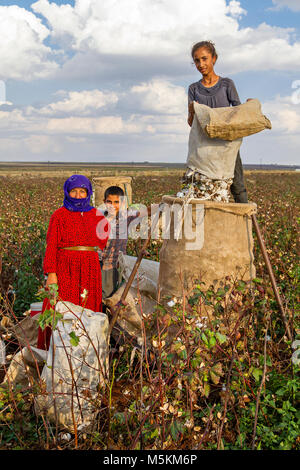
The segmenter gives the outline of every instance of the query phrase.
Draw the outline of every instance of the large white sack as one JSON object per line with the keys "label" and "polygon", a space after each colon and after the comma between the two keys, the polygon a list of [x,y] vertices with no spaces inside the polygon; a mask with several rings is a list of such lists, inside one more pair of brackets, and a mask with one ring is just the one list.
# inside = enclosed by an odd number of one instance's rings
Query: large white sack
{"label": "large white sack", "polygon": [[[57,327],[52,333],[46,364],[40,377],[45,381],[46,393],[37,397],[35,401],[35,409],[37,413],[45,413],[49,420],[71,431],[76,427],[82,430],[88,428],[92,422],[97,410],[93,407],[92,400],[98,398],[98,386],[104,384],[108,374],[108,319],[105,314],[80,307],[69,302],[61,302],[56,303],[56,311],[64,315],[63,321],[58,321]],[[80,340],[76,347],[71,345],[70,336],[73,331]]]}
{"label": "large white sack", "polygon": [[[211,139],[207,134],[205,130],[206,126],[210,123],[210,116],[211,108],[194,102],[194,107],[195,113],[189,137],[189,142],[187,162],[187,166],[193,170],[197,170],[208,178],[222,180],[233,178],[236,158],[242,142],[242,137],[233,141],[225,141],[219,138]],[[216,108],[215,111],[223,108]]]}
{"label": "large white sack", "polygon": [[[138,288],[141,293],[147,294],[156,299],[157,293],[157,288],[159,273],[159,262],[154,261],[146,259],[142,259],[141,263],[135,276],[131,287]],[[130,256],[120,252],[118,260],[121,273],[126,282],[127,282],[133,269],[137,259],[137,257]]]}

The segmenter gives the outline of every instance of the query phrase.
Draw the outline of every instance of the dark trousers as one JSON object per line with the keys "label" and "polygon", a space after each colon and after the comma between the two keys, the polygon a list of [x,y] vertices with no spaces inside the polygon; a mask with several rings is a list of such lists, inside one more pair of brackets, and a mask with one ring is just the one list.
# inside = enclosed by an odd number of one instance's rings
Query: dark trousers
{"label": "dark trousers", "polygon": [[247,191],[245,186],[244,179],[243,169],[240,155],[240,151],[238,153],[235,165],[234,176],[233,182],[230,188],[232,194],[236,203],[247,203],[248,201]]}
{"label": "dark trousers", "polygon": [[122,279],[122,278],[117,268],[111,268],[113,269],[106,270],[102,270],[102,295],[103,299],[107,298],[113,295],[119,287],[121,283]]}

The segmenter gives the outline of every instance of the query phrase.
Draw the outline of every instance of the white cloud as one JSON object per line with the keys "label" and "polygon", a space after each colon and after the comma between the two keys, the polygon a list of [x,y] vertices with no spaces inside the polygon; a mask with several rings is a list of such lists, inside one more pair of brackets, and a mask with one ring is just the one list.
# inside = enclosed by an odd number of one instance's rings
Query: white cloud
{"label": "white cloud", "polygon": [[52,153],[58,154],[62,152],[62,146],[54,139],[47,135],[30,135],[23,140],[30,153],[38,155],[43,154],[51,150]]}
{"label": "white cloud", "polygon": [[130,91],[134,98],[140,109],[147,111],[150,111],[163,114],[177,114],[186,113],[187,105],[187,97],[185,89],[180,86],[176,86],[166,80],[158,79],[154,79],[149,82],[138,85],[132,87]]}
{"label": "white cloud", "polygon": [[[66,154],[66,148],[73,147],[77,153],[81,147],[83,153],[90,149],[97,154],[95,141],[102,139],[102,144],[109,139],[112,148],[125,139],[127,145],[147,145],[151,148],[162,145],[186,144],[188,137],[188,127],[186,121],[186,107],[187,97],[184,88],[175,85],[166,80],[160,79],[142,83],[118,93],[105,93],[98,90],[76,92],[72,91],[66,92],[62,90],[56,93],[59,98],[64,97],[43,107],[28,106],[23,108],[0,111],[0,127],[2,135],[6,134],[11,137],[0,138],[0,148],[5,154],[5,148],[12,152],[14,160],[20,155],[29,154],[32,158],[52,155],[64,158]],[[127,105],[128,100],[133,102],[134,111],[128,114]]]}
{"label": "white cloud", "polygon": [[[47,0],[40,0],[32,5],[32,9],[47,19],[52,37],[74,51],[76,55],[70,61],[78,66],[83,59],[82,54],[98,54],[100,62],[109,56],[112,63],[108,64],[113,77],[128,73],[128,66],[124,58],[133,56],[142,69],[146,57],[152,56],[153,66],[153,75],[158,74],[155,61],[164,57],[167,62],[176,57],[178,74],[184,64],[186,71],[191,45],[202,39],[212,39],[216,44],[220,57],[220,62],[224,72],[229,71],[233,73],[250,70],[284,70],[288,67],[300,70],[300,42],[293,42],[294,29],[288,28],[280,28],[263,24],[255,28],[240,28],[238,19],[247,12],[241,6],[241,2],[233,0],[228,3],[224,0],[211,0],[207,2],[196,0],[185,2],[181,0],[156,0],[152,2],[145,0],[107,0],[99,2],[98,0],[76,0],[74,6],[51,3]],[[137,67],[133,67],[132,73],[134,77]],[[171,72],[174,77],[174,67]]]}
{"label": "white cloud", "polygon": [[32,9],[46,18],[51,28],[53,37],[69,39],[73,49],[78,50],[95,50],[100,53],[119,54],[154,54],[161,53],[169,55],[183,50],[185,44],[189,44],[196,31],[199,36],[199,27],[204,35],[209,27],[220,26],[220,19],[224,29],[229,29],[233,21],[226,13],[230,13],[224,0],[211,0],[210,3],[193,0],[186,2],[179,0],[156,0],[152,2],[145,0],[107,0],[100,2],[96,0],[76,0],[74,8],[65,5],[59,6],[46,0],[40,0],[32,5]]}
{"label": "white cloud", "polygon": [[[41,107],[30,106],[23,108],[14,108],[8,111],[0,111],[0,130],[35,134],[39,132],[48,134],[69,135],[77,134],[82,135],[93,135],[102,134],[117,135],[143,133],[161,133],[168,132],[179,133],[182,126],[186,127],[185,119],[187,98],[186,93],[183,87],[176,86],[165,80],[155,80],[134,86],[126,92],[114,93],[105,93],[96,89],[89,91],[72,91],[66,92],[62,90],[56,94],[66,98]],[[125,108],[128,100],[134,102],[134,111],[129,115]]]}
{"label": "white cloud", "polygon": [[5,79],[9,78],[27,81],[36,78],[44,78],[55,71],[58,67],[57,63],[51,59],[52,52],[50,47],[45,46],[44,41],[50,32],[34,14],[20,7],[14,5],[12,6],[0,6],[1,41],[0,42],[0,59],[1,65],[0,74],[0,78]]}
{"label": "white cloud", "polygon": [[120,135],[130,133],[138,133],[144,130],[142,126],[130,119],[126,121],[120,116],[103,116],[105,117],[93,118],[70,117],[61,119],[50,119],[46,125],[47,130],[55,134],[68,134],[73,133],[78,134],[101,134]]}
{"label": "white cloud", "polygon": [[[88,92],[62,91],[58,93],[58,100],[42,108],[36,107],[14,108],[7,111],[0,111],[0,149],[5,158],[21,159],[25,156],[29,159],[42,158],[46,159],[75,158],[89,160],[97,157],[107,161],[113,155],[116,160],[186,161],[189,128],[186,121],[186,98],[185,90],[169,81],[160,79],[141,83],[115,94],[112,104],[105,105],[113,97],[108,93],[101,94],[99,90],[92,90],[90,96]],[[281,162],[284,154],[286,163],[297,163],[300,147],[299,137],[300,119],[300,103],[296,105],[295,94],[298,90],[296,81],[295,88],[291,88],[291,96],[280,97],[262,103],[263,112],[272,121],[272,130],[244,139],[242,150],[243,161],[249,163],[257,161],[258,155],[268,156],[268,162]],[[88,107],[82,107],[83,96],[89,96]],[[134,110],[130,113],[127,108],[127,100],[132,101]],[[92,99],[98,96],[103,106]],[[52,111],[45,114],[44,109],[48,109]],[[62,103],[67,103],[65,110]],[[245,154],[250,156],[245,161]],[[62,95],[66,100],[59,99]],[[65,114],[60,114],[63,109]]]}
{"label": "white cloud", "polygon": [[[74,6],[67,4],[57,4],[48,0],[39,0],[31,5],[32,12],[14,5],[0,7],[0,15],[2,38],[0,45],[0,58],[1,64],[0,79],[32,80],[37,78],[60,77],[66,74],[70,77],[95,74],[107,76],[114,79],[123,76],[134,78],[141,74],[146,63],[148,77],[188,75],[189,52],[192,44],[202,39],[212,39],[216,44],[223,73],[233,73],[250,70],[273,70],[300,69],[300,43],[294,41],[294,30],[290,28],[280,28],[263,24],[255,28],[240,28],[239,19],[247,13],[240,1],[212,0],[208,2],[193,0],[186,2],[179,0],[110,0],[76,0]],[[287,5],[296,11],[300,10],[299,0],[274,0],[277,9]],[[44,24],[38,15],[44,17]],[[51,45],[46,45],[47,39]]]}
{"label": "white cloud", "polygon": [[278,96],[273,100],[264,103],[263,106],[264,113],[266,113],[271,120],[273,132],[282,135],[297,135],[298,137],[299,147],[300,145],[299,137],[300,121],[300,104],[294,104],[293,95],[284,97]]}
{"label": "white cloud", "polygon": [[230,1],[228,6],[227,9],[228,12],[232,17],[237,18],[241,18],[242,16],[247,14],[247,11],[241,7],[240,2],[240,1],[239,1],[234,0]]}
{"label": "white cloud", "polygon": [[101,109],[108,105],[112,105],[118,103],[118,98],[116,93],[110,92],[105,93],[96,89],[95,90],[75,91],[67,92],[64,100],[49,104],[37,110],[38,113],[44,115],[70,114],[74,115],[78,114],[82,116],[89,114],[93,111]]}
{"label": "white cloud", "polygon": [[300,4],[299,0],[272,0],[272,1],[275,6],[275,7],[271,8],[274,10],[279,10],[286,7],[294,11],[300,11]]}

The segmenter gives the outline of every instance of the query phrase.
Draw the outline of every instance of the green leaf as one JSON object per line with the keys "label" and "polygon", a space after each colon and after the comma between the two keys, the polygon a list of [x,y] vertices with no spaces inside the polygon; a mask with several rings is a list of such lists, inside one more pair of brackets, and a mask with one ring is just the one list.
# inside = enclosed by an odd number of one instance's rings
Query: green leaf
{"label": "green leaf", "polygon": [[171,353],[166,356],[166,360],[169,362],[172,362],[174,359],[175,355],[172,353]]}
{"label": "green leaf", "polygon": [[260,377],[263,373],[262,370],[255,368],[257,369],[253,369],[252,374],[257,382],[259,381]]}
{"label": "green leaf", "polygon": [[69,335],[70,337],[70,342],[72,346],[77,347],[79,343],[80,339],[78,336],[76,336],[75,332],[72,331]]}
{"label": "green leaf", "polygon": [[180,358],[185,360],[186,358],[187,360],[187,352],[185,348],[184,350],[180,351],[178,355],[179,355]]}
{"label": "green leaf", "polygon": [[177,439],[178,433],[178,429],[176,425],[176,421],[171,424],[170,429],[171,435],[174,441],[178,440]]}
{"label": "green leaf", "polygon": [[191,366],[194,370],[195,369],[200,365],[201,359],[202,358],[197,357],[199,358],[193,358],[191,361]]}
{"label": "green leaf", "polygon": [[152,432],[150,437],[153,438],[160,436],[159,435],[159,431],[157,427],[153,432]]}
{"label": "green leaf", "polygon": [[54,311],[54,309],[48,309],[43,312],[40,316],[38,320],[38,323],[41,329],[44,330],[46,326],[50,326],[54,329],[56,328],[57,324],[57,322],[63,318],[63,315],[59,313]]}
{"label": "green leaf", "polygon": [[210,386],[208,382],[205,382],[204,387],[204,394],[206,398],[208,398],[210,391]]}
{"label": "green leaf", "polygon": [[227,340],[227,336],[222,334],[218,332],[217,331],[216,335],[215,335],[220,344],[222,344],[226,342]]}
{"label": "green leaf", "polygon": [[207,347],[208,345],[208,340],[205,334],[203,333],[202,332],[201,338],[203,342],[204,342]]}

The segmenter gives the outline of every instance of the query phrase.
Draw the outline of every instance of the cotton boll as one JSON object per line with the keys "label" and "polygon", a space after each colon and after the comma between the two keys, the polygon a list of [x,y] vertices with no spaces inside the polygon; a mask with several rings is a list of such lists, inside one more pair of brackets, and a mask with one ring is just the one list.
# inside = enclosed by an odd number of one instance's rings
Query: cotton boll
{"label": "cotton boll", "polygon": [[62,441],[66,441],[66,442],[70,441],[72,437],[70,433],[61,433],[59,436],[60,440]]}
{"label": "cotton boll", "polygon": [[218,194],[220,196],[225,198],[228,197],[228,191],[225,189],[223,189],[219,191]]}
{"label": "cotton boll", "polygon": [[185,177],[189,177],[193,174],[193,170],[189,169],[186,171]]}

